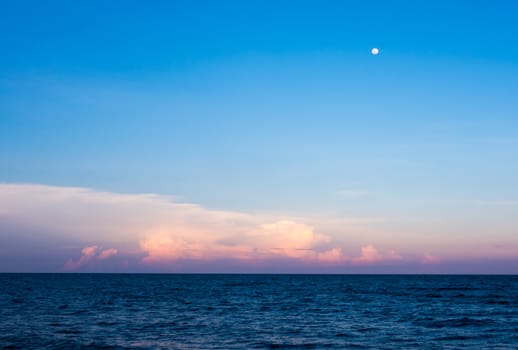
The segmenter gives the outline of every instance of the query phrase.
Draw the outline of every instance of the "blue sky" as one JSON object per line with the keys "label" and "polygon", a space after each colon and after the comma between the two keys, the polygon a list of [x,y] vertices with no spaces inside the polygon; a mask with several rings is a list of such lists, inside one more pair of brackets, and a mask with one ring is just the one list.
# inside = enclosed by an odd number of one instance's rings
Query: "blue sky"
{"label": "blue sky", "polygon": [[[518,258],[518,239],[514,238],[518,205],[518,45],[517,4],[511,1],[262,1],[237,2],[139,1],[21,1],[1,4],[0,23],[0,183],[27,186],[19,192],[33,191],[36,184],[56,189],[86,188],[118,195],[152,193],[213,210],[272,216],[264,220],[298,219],[337,241],[340,249],[359,250],[370,245],[417,255],[428,254],[446,260],[468,243],[476,245],[474,258],[500,258],[495,246],[508,246],[505,259]],[[9,220],[30,220],[35,213],[18,216],[7,202],[0,209]],[[347,219],[370,223],[368,227],[342,229],[336,222]],[[419,237],[432,237],[435,252],[427,252]],[[102,245],[78,234],[78,247]],[[348,231],[365,232],[366,240],[349,239]],[[102,243],[123,252],[114,240]],[[372,46],[381,48],[378,57],[370,54]],[[17,230],[9,229],[2,237],[11,237]],[[394,248],[387,243],[394,234]],[[441,241],[452,249],[442,250]]]}

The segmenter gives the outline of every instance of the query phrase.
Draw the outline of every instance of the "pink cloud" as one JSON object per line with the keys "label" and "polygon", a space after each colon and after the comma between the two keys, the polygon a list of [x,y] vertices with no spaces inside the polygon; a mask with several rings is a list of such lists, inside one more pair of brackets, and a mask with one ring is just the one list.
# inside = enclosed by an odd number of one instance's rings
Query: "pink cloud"
{"label": "pink cloud", "polygon": [[332,249],[319,253],[318,254],[318,260],[324,264],[329,265],[340,265],[345,263],[349,260],[348,259],[342,252],[342,248],[332,248]]}
{"label": "pink cloud", "polygon": [[112,256],[116,255],[118,252],[118,250],[113,248],[109,248],[99,253],[99,254],[96,259],[103,260],[110,258]]}
{"label": "pink cloud", "polygon": [[426,253],[421,261],[422,264],[427,265],[437,264],[441,263],[441,259],[440,258],[429,253]]}
{"label": "pink cloud", "polygon": [[370,244],[361,248],[361,256],[357,257],[353,259],[353,263],[358,264],[371,264],[382,260],[382,256],[381,255],[378,251],[373,245]]}
{"label": "pink cloud", "polygon": [[[365,222],[348,218],[324,217],[312,218],[216,210],[193,204],[177,202],[174,198],[151,194],[123,194],[103,192],[82,188],[27,185],[0,184],[0,209],[11,221],[29,223],[41,232],[52,232],[57,237],[63,237],[74,242],[95,241],[98,245],[89,245],[84,248],[79,258],[67,260],[66,270],[77,270],[84,266],[93,266],[118,255],[129,257],[151,269],[155,265],[174,266],[179,260],[194,260],[209,263],[218,260],[234,260],[237,265],[243,262],[283,261],[326,266],[383,264],[388,261],[402,260],[395,251],[378,250],[375,245],[385,247],[390,243],[386,235],[380,231],[364,229]],[[360,256],[344,254],[345,248],[361,247]],[[359,245],[366,238],[376,244]],[[111,248],[102,250],[101,245]]]}
{"label": "pink cloud", "polygon": [[118,253],[117,249],[112,248],[101,251],[99,247],[95,245],[87,246],[87,247],[83,248],[81,252],[82,254],[78,260],[69,259],[66,263],[64,267],[65,270],[70,271],[77,270],[83,266],[87,265],[96,260],[104,260]]}
{"label": "pink cloud", "polygon": [[75,270],[84,265],[87,264],[94,258],[95,254],[99,248],[100,247],[93,245],[95,246],[90,246],[83,248],[81,252],[82,254],[80,258],[76,261],[69,259],[65,265],[65,269],[68,270]]}
{"label": "pink cloud", "polygon": [[369,265],[384,262],[395,261],[403,258],[393,250],[392,250],[385,254],[381,254],[376,247],[371,244],[361,247],[361,255],[352,259],[351,262],[357,265]]}
{"label": "pink cloud", "polygon": [[229,232],[236,231],[236,227],[229,227],[222,231],[215,231],[210,228],[201,229],[189,227],[173,228],[162,227],[154,230],[150,230],[140,242],[140,247],[146,254],[142,262],[149,263],[165,263],[183,259],[211,260],[224,259],[247,260],[261,260],[285,258],[315,262],[336,263],[344,260],[340,248],[333,248],[322,251],[317,251],[316,246],[321,243],[329,242],[329,237],[315,232],[313,227],[303,224],[288,220],[280,220],[272,223],[253,225],[244,225],[234,234],[228,234]]}

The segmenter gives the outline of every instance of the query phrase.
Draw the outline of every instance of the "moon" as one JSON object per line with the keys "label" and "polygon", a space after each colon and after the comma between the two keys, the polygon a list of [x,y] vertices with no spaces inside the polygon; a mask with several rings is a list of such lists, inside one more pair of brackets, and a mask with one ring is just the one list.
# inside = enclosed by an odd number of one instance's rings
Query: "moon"
{"label": "moon", "polygon": [[372,48],[371,50],[371,54],[376,56],[377,55],[379,54],[379,49],[375,47],[376,48]]}

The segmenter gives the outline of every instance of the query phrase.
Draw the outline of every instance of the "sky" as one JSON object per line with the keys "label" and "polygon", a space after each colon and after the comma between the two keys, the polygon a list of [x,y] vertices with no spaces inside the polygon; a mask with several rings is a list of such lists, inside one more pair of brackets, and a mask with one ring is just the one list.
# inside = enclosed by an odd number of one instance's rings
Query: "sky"
{"label": "sky", "polygon": [[[2,2],[0,13],[0,272],[172,272],[285,273],[518,273],[518,21],[518,3],[511,1],[424,1],[382,0],[314,1],[20,1]],[[371,55],[374,46],[381,52]]]}

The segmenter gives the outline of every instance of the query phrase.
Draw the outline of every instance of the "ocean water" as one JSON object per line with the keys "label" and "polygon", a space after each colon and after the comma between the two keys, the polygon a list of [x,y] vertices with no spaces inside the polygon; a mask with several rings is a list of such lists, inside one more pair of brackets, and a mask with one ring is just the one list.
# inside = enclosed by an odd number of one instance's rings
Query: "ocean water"
{"label": "ocean water", "polygon": [[281,349],[285,348],[340,349],[518,349],[518,276],[440,276],[320,275],[187,275],[91,274],[0,274],[0,348],[13,349],[63,348],[68,349],[126,349]]}

